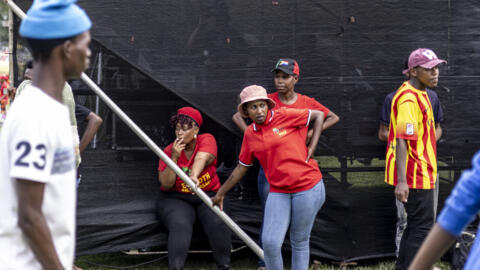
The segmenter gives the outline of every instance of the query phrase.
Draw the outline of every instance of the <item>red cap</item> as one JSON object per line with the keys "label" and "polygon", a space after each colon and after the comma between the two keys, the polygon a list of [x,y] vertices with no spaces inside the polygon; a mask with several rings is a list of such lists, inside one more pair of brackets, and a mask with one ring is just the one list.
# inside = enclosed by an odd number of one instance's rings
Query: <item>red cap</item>
{"label": "red cap", "polygon": [[199,111],[192,107],[183,107],[177,110],[177,115],[185,115],[193,119],[199,127],[203,124],[203,121],[201,113]]}

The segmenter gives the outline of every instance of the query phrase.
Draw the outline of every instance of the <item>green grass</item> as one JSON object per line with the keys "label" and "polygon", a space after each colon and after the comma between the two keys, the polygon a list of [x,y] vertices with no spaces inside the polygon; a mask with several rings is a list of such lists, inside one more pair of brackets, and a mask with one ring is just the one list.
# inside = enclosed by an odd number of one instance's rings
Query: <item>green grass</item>
{"label": "green grass", "polygon": [[[128,255],[121,253],[111,253],[107,254],[101,254],[84,256],[77,258],[76,265],[86,270],[99,270],[116,269],[103,266],[95,266],[90,263],[93,263],[117,267],[121,267],[121,269],[146,270],[164,270],[168,269],[167,258],[162,255]],[[189,254],[184,270],[216,270],[211,254]],[[250,252],[246,251],[243,251],[232,254],[232,270],[246,270],[257,269],[257,258]],[[395,262],[391,259],[378,259],[374,260],[357,261],[357,265],[350,265],[345,269],[366,270],[390,270],[394,269]],[[337,270],[341,269],[341,264],[328,261],[322,261],[318,269],[321,270]],[[450,270],[452,269],[448,263],[444,262],[438,262],[436,266],[443,270]],[[286,257],[284,261],[286,269],[290,269],[290,261]],[[151,261],[156,260],[157,261],[133,268],[131,266]]]}
{"label": "green grass", "polygon": [[[384,181],[384,171],[377,171],[373,172],[349,172],[347,175],[347,181],[350,185],[351,188],[378,187],[383,187],[387,188],[388,186]],[[320,169],[325,168],[340,168],[341,165],[337,158],[332,156],[317,156],[314,158],[318,161]],[[371,160],[370,164],[366,165],[356,160],[346,162],[348,168],[383,167],[385,166],[385,160],[375,158]],[[447,170],[448,171],[440,171],[439,173],[442,178],[453,180],[452,178],[453,176],[451,172]],[[333,172],[329,174],[339,182],[341,178],[341,172]],[[446,166],[447,164],[438,160],[438,166]]]}

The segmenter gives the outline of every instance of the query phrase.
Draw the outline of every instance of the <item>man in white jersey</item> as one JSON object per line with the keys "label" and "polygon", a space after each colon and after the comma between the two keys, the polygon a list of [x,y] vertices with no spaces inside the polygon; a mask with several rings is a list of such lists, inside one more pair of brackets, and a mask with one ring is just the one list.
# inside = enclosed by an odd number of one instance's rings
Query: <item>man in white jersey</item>
{"label": "man in white jersey", "polygon": [[72,269],[75,249],[75,215],[76,201],[74,148],[67,108],[62,103],[62,90],[66,80],[78,77],[88,66],[89,58],[91,53],[89,49],[91,21],[82,9],[75,4],[75,0],[35,0],[20,27],[20,34],[27,42],[34,59],[33,83],[23,91],[30,93],[19,97],[11,107],[0,137],[0,196],[2,200],[0,210],[0,269]]}

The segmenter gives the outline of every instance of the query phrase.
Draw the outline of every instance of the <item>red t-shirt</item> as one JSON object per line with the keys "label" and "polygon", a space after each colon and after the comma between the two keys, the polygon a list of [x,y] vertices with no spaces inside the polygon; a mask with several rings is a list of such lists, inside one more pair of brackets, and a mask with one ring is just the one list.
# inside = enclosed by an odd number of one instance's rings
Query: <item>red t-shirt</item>
{"label": "red t-shirt", "polygon": [[268,94],[268,97],[272,99],[276,102],[277,107],[283,107],[301,109],[309,109],[318,110],[324,112],[325,116],[326,117],[329,111],[329,109],[321,104],[313,98],[297,93],[297,100],[292,104],[286,104],[281,101],[278,96],[278,92]]}
{"label": "red t-shirt", "polygon": [[[204,191],[217,191],[221,186],[219,179],[216,172],[217,158],[217,147],[215,139],[213,135],[206,133],[197,136],[197,140],[194,151],[189,161],[183,150],[176,164],[188,175],[192,168],[195,157],[198,152],[206,152],[215,155],[215,160],[201,172],[198,178],[200,188]],[[161,187],[161,190],[168,191],[174,191],[182,193],[191,193],[186,184],[177,176],[174,187],[168,190]],[[164,151],[170,158],[171,156],[173,143],[165,147]],[[158,171],[162,171],[168,166],[160,159],[159,164]]]}
{"label": "red t-shirt", "polygon": [[[276,102],[276,109],[282,107],[298,109],[309,109],[321,111],[324,113],[324,119],[325,119],[329,112],[328,108],[324,106],[313,98],[297,93],[297,100],[292,104],[286,104],[281,101],[278,96],[278,92],[274,92],[276,93],[267,94],[269,95],[267,96]],[[306,135],[308,131],[308,127],[306,127],[302,129],[302,133],[304,133],[306,138]]]}
{"label": "red t-shirt", "polygon": [[239,160],[240,164],[244,166],[252,166],[254,158],[257,158],[264,169],[266,176],[270,184],[270,192],[289,193],[293,193],[308,190],[314,186],[323,178],[315,159],[311,159],[307,162],[305,162],[308,152],[305,142],[305,135],[301,129],[309,125],[311,111],[307,109],[278,108],[273,110],[268,110],[267,120],[261,125],[254,123],[248,126],[244,134]]}

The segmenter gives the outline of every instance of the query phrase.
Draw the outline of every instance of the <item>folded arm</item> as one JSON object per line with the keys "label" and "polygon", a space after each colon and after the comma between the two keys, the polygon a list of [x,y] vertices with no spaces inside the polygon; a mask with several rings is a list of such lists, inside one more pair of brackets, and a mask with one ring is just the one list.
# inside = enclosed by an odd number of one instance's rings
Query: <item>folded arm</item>
{"label": "folded arm", "polygon": [[232,120],[236,125],[242,132],[242,133],[245,132],[246,128],[248,127],[246,122],[244,118],[243,118],[239,112],[237,112],[232,116]]}
{"label": "folded arm", "polygon": [[96,114],[92,112],[91,111],[87,118],[86,118],[88,122],[85,130],[81,138],[79,146],[80,152],[83,152],[91,141],[92,141],[98,129],[102,123],[103,121],[101,117],[100,117]]}
{"label": "folded arm", "polygon": [[308,161],[313,154],[316,149],[318,142],[319,139],[323,129],[324,123],[324,115],[323,111],[311,110],[311,120],[310,120],[313,124],[313,132],[312,137],[307,147],[308,149],[308,154],[306,160],[307,163]]}

